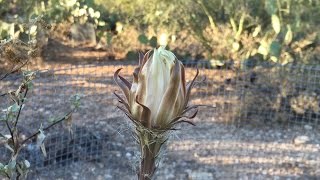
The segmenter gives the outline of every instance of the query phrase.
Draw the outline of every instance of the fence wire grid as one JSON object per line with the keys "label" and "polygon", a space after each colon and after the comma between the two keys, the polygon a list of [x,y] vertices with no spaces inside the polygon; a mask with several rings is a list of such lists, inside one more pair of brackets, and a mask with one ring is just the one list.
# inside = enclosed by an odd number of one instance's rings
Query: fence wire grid
{"label": "fence wire grid", "polygon": [[[205,82],[199,81],[192,93],[192,104],[201,104],[209,106],[201,108],[199,114],[193,121],[197,126],[179,125],[181,130],[171,134],[171,138],[163,157],[159,163],[159,167],[155,179],[285,179],[289,178],[298,179],[320,179],[320,136],[319,132],[320,94],[320,66],[271,66],[267,64],[262,64],[253,68],[244,68],[240,70],[228,67],[218,69],[210,67],[210,63],[203,61],[197,62],[184,62],[186,69],[186,79],[190,81],[196,72],[196,68],[200,68],[200,75],[199,80],[205,78]],[[115,106],[118,100],[112,95],[114,91],[118,90],[113,81],[113,74],[116,69],[123,67],[121,74],[130,79],[134,68],[134,64],[122,64],[117,62],[91,64],[63,65],[56,67],[51,67],[47,70],[39,70],[34,83],[34,88],[28,96],[26,105],[23,110],[19,128],[22,138],[38,130],[41,124],[48,125],[50,120],[63,116],[70,108],[70,97],[78,93],[81,97],[81,106],[72,116],[72,128],[63,123],[56,126],[48,132],[45,142],[48,157],[43,157],[35,141],[29,143],[20,155],[30,161],[32,168],[28,179],[135,179],[139,157],[138,148],[131,134],[132,126],[122,113]],[[7,91],[17,86],[19,75],[5,79],[0,85],[2,90]],[[7,160],[10,152],[5,148],[1,147],[1,161]],[[0,97],[2,110],[10,103],[5,97]],[[6,131],[5,125],[1,124],[0,128],[1,132]]]}

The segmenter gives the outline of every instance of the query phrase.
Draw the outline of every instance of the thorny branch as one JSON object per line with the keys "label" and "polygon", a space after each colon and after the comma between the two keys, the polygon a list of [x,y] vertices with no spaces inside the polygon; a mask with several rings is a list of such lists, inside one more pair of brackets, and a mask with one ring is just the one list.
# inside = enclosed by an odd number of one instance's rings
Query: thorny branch
{"label": "thorny branch", "polygon": [[[45,131],[49,130],[49,129],[57,124],[58,124],[63,121],[68,119],[72,113],[77,109],[75,108],[73,109],[63,117],[55,121],[51,124],[44,128],[42,129]],[[22,140],[21,145],[25,144],[28,141],[34,138],[39,134],[40,134],[40,131],[38,131],[32,135],[28,137],[23,141]]]}
{"label": "thorny branch", "polygon": [[16,117],[16,119],[14,125],[14,130],[16,127],[19,119],[19,115],[20,116],[24,101],[25,101],[26,96],[28,92],[28,88],[29,89],[26,85],[25,87],[26,89],[23,97],[21,101],[21,105],[20,105],[18,113]]}
{"label": "thorny branch", "polygon": [[[25,66],[29,61],[30,60],[26,60],[24,63],[18,66],[12,68],[11,71],[8,72],[1,77],[0,80],[2,80],[9,76],[11,74],[19,70]],[[6,94],[3,94],[0,96],[4,96]]]}

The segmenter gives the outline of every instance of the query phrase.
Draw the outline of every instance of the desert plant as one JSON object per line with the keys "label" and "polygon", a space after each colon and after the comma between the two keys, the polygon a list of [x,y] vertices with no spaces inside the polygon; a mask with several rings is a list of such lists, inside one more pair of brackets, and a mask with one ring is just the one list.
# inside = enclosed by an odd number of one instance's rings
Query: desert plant
{"label": "desert plant", "polygon": [[8,92],[2,92],[2,87],[0,90],[0,96],[10,98],[11,105],[4,109],[0,117],[0,123],[4,123],[8,131],[0,131],[0,145],[4,145],[11,153],[10,156],[6,162],[0,162],[0,175],[9,179],[25,179],[31,166],[28,160],[19,156],[22,149],[33,139],[37,138],[37,145],[46,157],[46,154],[44,142],[45,138],[45,132],[60,122],[71,119],[72,114],[79,106],[79,96],[72,97],[72,103],[71,110],[61,118],[54,119],[52,123],[46,127],[40,126],[38,131],[35,132],[29,136],[22,138],[20,132],[18,125],[22,121],[20,116],[27,100],[27,96],[33,86],[32,80],[36,77],[36,71],[31,71],[26,68],[29,63],[37,54],[37,49],[34,42],[34,39],[29,39],[28,43],[17,39],[10,39],[8,40],[2,40],[0,46],[0,58],[8,62],[9,65],[8,72],[0,76],[0,81],[4,80],[14,73],[22,72],[22,81],[16,90],[11,90]]}
{"label": "desert plant", "polygon": [[[184,67],[181,62],[177,59],[173,53],[164,49],[164,47],[154,48],[152,56],[150,51],[144,55],[140,53],[139,62],[139,66],[133,71],[133,82],[131,83],[124,78],[119,74],[121,69],[117,70],[114,75],[114,79],[116,83],[121,89],[125,98],[115,92],[114,94],[118,97],[119,101],[123,106],[118,106],[119,109],[122,110],[133,123],[135,128],[134,130],[137,142],[140,147],[141,158],[140,171],[138,175],[140,180],[144,180],[151,179],[155,172],[158,160],[159,160],[162,147],[168,139],[168,135],[170,131],[175,130],[175,125],[182,122],[186,122],[195,125],[184,118],[191,119],[195,117],[198,111],[198,105],[189,105],[188,103],[192,87],[199,72],[198,69],[194,79],[190,82],[186,84]],[[185,114],[191,110],[195,110],[190,116]]]}

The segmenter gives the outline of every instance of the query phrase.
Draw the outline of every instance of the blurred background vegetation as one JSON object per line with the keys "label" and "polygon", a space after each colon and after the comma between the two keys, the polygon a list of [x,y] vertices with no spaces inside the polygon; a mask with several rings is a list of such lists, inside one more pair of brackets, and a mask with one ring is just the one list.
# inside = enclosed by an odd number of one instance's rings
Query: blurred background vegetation
{"label": "blurred background vegetation", "polygon": [[[95,41],[93,44],[96,49],[110,52],[117,59],[124,59],[137,58],[135,53],[139,50],[143,51],[157,46],[166,44],[168,48],[176,53],[181,60],[207,60],[212,67],[219,66],[224,66],[231,63],[241,68],[249,68],[260,62],[278,63],[283,65],[295,63],[316,64],[320,63],[320,38],[319,34],[320,22],[320,0],[232,0],[228,1],[220,0],[126,0],[15,0],[0,0],[0,39],[18,38],[23,39],[35,36],[40,47],[45,46],[47,42],[44,37],[48,37],[60,42],[66,43],[71,41],[75,33],[71,30],[74,25],[90,25],[94,30]],[[53,28],[50,36],[43,30],[45,26],[34,26],[27,29],[25,24],[33,21],[40,16],[44,22],[39,21],[40,24],[46,22]]]}

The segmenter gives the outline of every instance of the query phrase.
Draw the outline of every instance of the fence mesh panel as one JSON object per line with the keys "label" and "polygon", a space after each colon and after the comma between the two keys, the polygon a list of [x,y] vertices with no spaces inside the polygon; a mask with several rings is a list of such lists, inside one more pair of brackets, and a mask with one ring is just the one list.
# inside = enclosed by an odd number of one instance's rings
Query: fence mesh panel
{"label": "fence mesh panel", "polygon": [[[155,179],[254,179],[299,177],[304,178],[320,178],[320,136],[319,132],[320,74],[320,66],[271,66],[263,64],[254,68],[240,70],[228,67],[218,69],[212,68],[208,62],[204,61],[185,62],[186,72],[186,77],[189,81],[196,73],[196,68],[200,68],[200,76],[196,87],[192,94],[192,99],[191,103],[207,105],[209,107],[202,107],[198,116],[193,120],[197,126],[193,127],[184,124],[178,126],[181,130],[172,132],[170,141],[167,145],[164,158],[159,162],[159,168]],[[135,176],[139,159],[138,148],[135,143],[131,133],[132,126],[122,113],[115,107],[117,100],[112,94],[117,88],[113,81],[113,72],[123,66],[122,75],[130,79],[134,68],[134,64],[123,64],[115,62],[107,63],[64,65],[38,71],[34,84],[34,88],[28,96],[27,103],[23,111],[19,127],[22,138],[26,137],[39,129],[40,125],[45,126],[50,124],[50,120],[61,117],[70,110],[70,97],[78,93],[82,98],[80,107],[72,116],[72,127],[64,123],[58,125],[46,133],[46,145],[47,157],[43,157],[35,141],[31,142],[22,151],[21,156],[29,160],[33,168],[28,179],[131,179]],[[7,91],[17,86],[18,75],[6,79],[0,85],[2,90]],[[8,159],[10,151],[1,146],[1,161]],[[0,97],[2,110],[10,102],[4,97]],[[310,139],[305,143],[299,144],[300,136],[306,136]],[[0,124],[1,132],[6,130],[5,125]]]}

